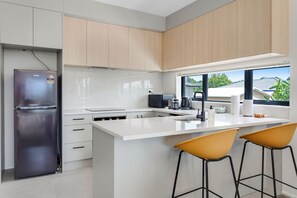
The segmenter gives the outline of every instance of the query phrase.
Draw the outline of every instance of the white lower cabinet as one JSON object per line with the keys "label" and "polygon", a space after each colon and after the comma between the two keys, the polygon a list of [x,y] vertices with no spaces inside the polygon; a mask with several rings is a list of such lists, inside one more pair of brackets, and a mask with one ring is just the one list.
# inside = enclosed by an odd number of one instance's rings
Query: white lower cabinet
{"label": "white lower cabinet", "polygon": [[145,111],[143,112],[127,112],[127,119],[135,119],[144,118],[148,118],[153,117],[153,112],[151,111]]}
{"label": "white lower cabinet", "polygon": [[78,142],[80,143],[76,143],[64,144],[64,161],[67,162],[75,161],[80,160],[92,158],[92,142]]}
{"label": "white lower cabinet", "polygon": [[92,157],[92,127],[90,123],[92,119],[92,115],[65,115],[64,118],[63,141],[63,154],[64,162],[70,162],[93,158]]}

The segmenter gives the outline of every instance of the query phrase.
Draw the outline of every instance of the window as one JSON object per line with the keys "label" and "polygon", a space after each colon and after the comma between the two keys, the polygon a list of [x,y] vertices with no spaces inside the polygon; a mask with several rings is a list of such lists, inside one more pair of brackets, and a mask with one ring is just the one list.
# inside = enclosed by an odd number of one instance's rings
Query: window
{"label": "window", "polygon": [[258,69],[253,71],[253,86],[254,90],[253,94],[253,98],[255,101],[255,103],[262,104],[278,104],[289,105],[290,95],[290,67],[286,66],[288,67],[282,67],[263,69]]}
{"label": "window", "polygon": [[230,102],[232,95],[240,95],[241,102],[245,98],[253,98],[255,104],[262,104],[283,105],[288,106],[290,98],[290,69],[289,65],[284,67],[280,67],[260,69],[250,70],[228,71],[199,75],[186,76],[182,78],[182,96],[193,97],[193,93],[196,91],[201,91],[205,92],[208,101],[219,101]]}
{"label": "window", "polygon": [[194,92],[198,91],[202,91],[203,89],[202,79],[203,79],[202,75],[197,75],[195,76],[187,76],[182,78],[182,85],[183,83],[182,90],[182,95],[188,97],[193,97],[194,93]]}
{"label": "window", "polygon": [[224,72],[214,73],[208,74],[208,100],[211,101],[231,101],[231,96],[234,95],[238,95],[242,96],[240,100],[243,100],[244,90],[244,72],[245,71],[242,70],[238,71],[234,71]]}

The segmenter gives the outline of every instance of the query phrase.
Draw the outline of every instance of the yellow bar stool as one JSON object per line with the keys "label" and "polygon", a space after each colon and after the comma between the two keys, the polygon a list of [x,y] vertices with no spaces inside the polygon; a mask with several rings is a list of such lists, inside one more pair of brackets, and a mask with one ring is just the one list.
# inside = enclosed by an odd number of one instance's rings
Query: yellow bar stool
{"label": "yellow bar stool", "polygon": [[[198,190],[202,190],[202,197],[204,197],[204,191],[206,191],[206,197],[209,198],[209,192],[210,192],[218,197],[223,197],[212,191],[209,190],[208,167],[208,162],[215,162],[223,160],[227,158],[230,160],[231,169],[232,169],[233,178],[236,190],[236,195],[239,195],[236,182],[236,178],[234,170],[233,162],[231,157],[227,155],[232,147],[238,129],[229,129],[231,130],[226,130],[214,133],[208,135],[200,136],[178,144],[174,147],[181,149],[178,160],[175,178],[172,195],[172,198],[180,197]],[[184,151],[198,158],[202,159],[202,187],[197,188],[187,192],[177,195],[175,193],[178,176],[181,158]],[[205,180],[205,186],[203,185]]]}
{"label": "yellow bar stool", "polygon": [[[296,175],[297,177],[297,168],[295,159],[292,147],[289,145],[294,135],[297,125],[297,123],[291,123],[273,127],[269,128],[244,135],[240,137],[246,140],[243,150],[237,183],[238,187],[240,184],[244,186],[252,189],[261,193],[262,198],[264,194],[270,197],[277,198],[276,182],[280,183],[293,188],[297,190],[297,188],[289,184],[283,182],[277,179],[275,175],[274,154],[274,150],[281,150],[289,148],[291,153]],[[262,147],[262,173],[244,178],[241,178],[243,163],[245,155],[246,147],[248,143],[252,143],[261,147]],[[272,173],[272,177],[264,174],[264,156],[265,148],[271,151],[271,155]],[[255,188],[242,182],[242,181],[253,178],[257,177],[261,175],[261,191]],[[263,191],[264,185],[264,176],[273,180],[273,186],[274,194],[272,195],[267,193]]]}

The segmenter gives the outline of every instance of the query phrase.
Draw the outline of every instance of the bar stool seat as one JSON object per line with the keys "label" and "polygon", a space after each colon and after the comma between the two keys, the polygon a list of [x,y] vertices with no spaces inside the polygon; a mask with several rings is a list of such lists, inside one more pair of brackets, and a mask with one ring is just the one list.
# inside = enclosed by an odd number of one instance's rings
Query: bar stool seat
{"label": "bar stool seat", "polygon": [[[208,163],[213,162],[220,161],[224,159],[229,158],[233,176],[236,192],[237,194],[237,190],[236,179],[234,169],[231,157],[227,155],[231,149],[236,135],[239,129],[229,129],[231,130],[226,130],[206,135],[201,136],[179,143],[174,147],[181,149],[179,156],[176,172],[172,195],[172,198],[180,197],[182,196],[198,190],[202,190],[202,197],[204,197],[204,191],[206,191],[206,197],[209,198],[209,192],[219,197],[223,197],[212,191],[209,190],[208,177]],[[186,152],[201,159],[202,159],[202,187],[197,188],[187,192],[177,195],[175,195],[175,192],[178,175],[180,164],[181,157],[183,152]],[[206,187],[204,187],[204,180],[206,180]]]}
{"label": "bar stool seat", "polygon": [[[264,194],[271,197],[277,197],[276,182],[279,182],[283,184],[293,188],[297,190],[297,188],[289,184],[283,182],[275,178],[274,152],[276,150],[282,150],[288,148],[290,149],[295,170],[297,176],[297,169],[296,162],[292,148],[289,144],[293,138],[297,125],[297,123],[290,123],[286,124],[261,130],[248,134],[239,137],[246,140],[244,146],[242,156],[237,183],[237,185],[242,184],[242,185],[257,191],[261,193],[262,198]],[[247,143],[252,143],[262,147],[262,173],[245,178],[241,178],[241,174]],[[271,150],[272,177],[264,174],[264,155],[265,149]],[[249,179],[260,176],[261,176],[261,191],[256,188],[248,185],[241,181]],[[275,194],[271,195],[263,191],[264,185],[264,176],[269,178],[273,180],[273,187],[274,193]]]}

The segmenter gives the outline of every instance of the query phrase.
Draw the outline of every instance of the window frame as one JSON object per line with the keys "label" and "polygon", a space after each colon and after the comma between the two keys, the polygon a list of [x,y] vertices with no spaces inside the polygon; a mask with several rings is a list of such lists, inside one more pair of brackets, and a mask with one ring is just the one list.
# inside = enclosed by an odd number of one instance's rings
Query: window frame
{"label": "window frame", "polygon": [[[253,82],[253,73],[255,70],[259,70],[275,68],[282,68],[289,67],[290,69],[290,65],[286,65],[286,66],[273,67],[263,68],[256,69],[244,70],[244,88],[245,92],[244,93],[244,98],[252,99],[253,97],[253,84],[250,82]],[[218,102],[231,103],[231,101],[208,100],[208,74],[199,74],[202,75],[202,90],[205,94],[205,100],[209,102]],[[290,106],[290,101],[282,101],[262,100],[253,100],[253,104],[269,105],[286,106]],[[181,94],[183,98],[185,95],[185,78],[188,76],[182,76],[181,83]],[[193,101],[198,101],[198,99],[196,99],[192,98]]]}

